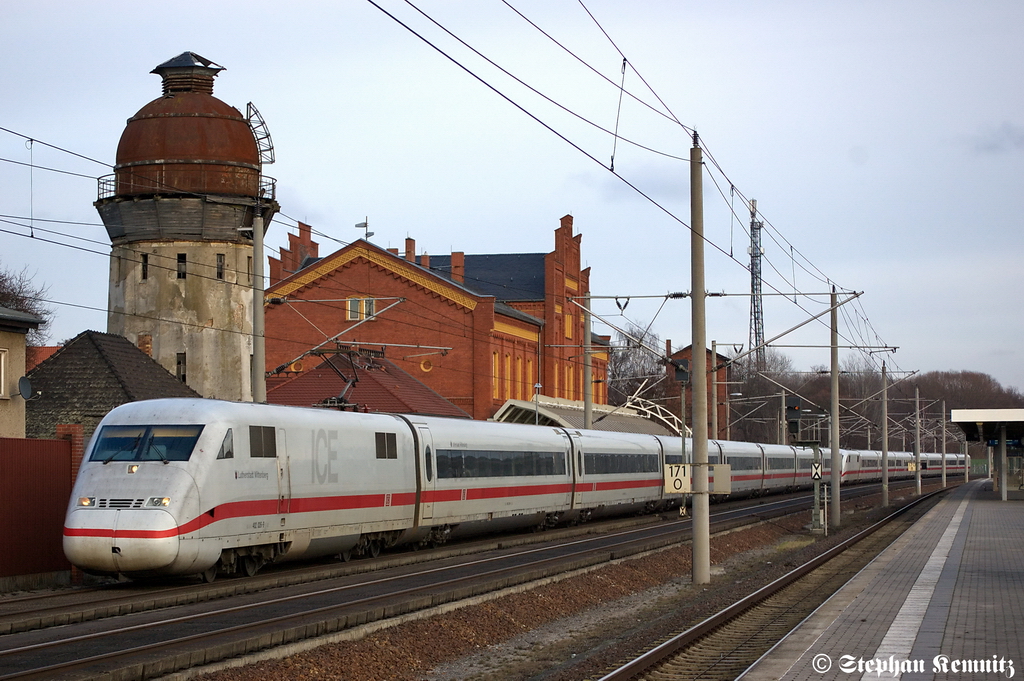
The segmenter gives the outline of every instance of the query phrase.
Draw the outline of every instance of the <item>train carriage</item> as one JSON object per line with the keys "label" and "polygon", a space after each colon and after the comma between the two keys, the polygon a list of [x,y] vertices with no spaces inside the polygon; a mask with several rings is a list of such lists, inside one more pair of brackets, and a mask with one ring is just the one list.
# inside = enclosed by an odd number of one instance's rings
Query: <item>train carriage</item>
{"label": "train carriage", "polygon": [[[541,527],[599,516],[653,510],[679,503],[681,497],[663,492],[663,465],[692,457],[692,443],[680,438],[414,416],[358,413],[194,399],[170,399],[129,403],[112,410],[101,422],[87,450],[69,503],[64,532],[64,551],[71,562],[89,573],[130,576],[198,574],[211,581],[218,572],[254,574],[266,562],[334,555],[345,558],[404,544],[439,544],[454,536],[530,526]],[[733,495],[753,495],[811,485],[811,450],[778,445],[710,441],[708,462],[730,464]],[[881,476],[881,453],[843,451],[843,481],[878,480]],[[890,479],[913,477],[912,456],[904,452],[890,455]],[[922,454],[922,475],[940,475],[939,454]],[[948,474],[962,473],[967,462],[960,456],[947,466]],[[822,450],[823,482],[830,478],[830,452]]]}

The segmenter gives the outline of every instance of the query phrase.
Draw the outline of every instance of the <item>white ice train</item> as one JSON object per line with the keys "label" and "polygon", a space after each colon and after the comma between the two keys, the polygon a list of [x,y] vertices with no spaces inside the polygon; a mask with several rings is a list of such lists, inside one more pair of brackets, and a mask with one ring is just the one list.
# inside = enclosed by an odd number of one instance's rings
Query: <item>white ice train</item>
{"label": "white ice train", "polygon": [[[131,403],[115,408],[103,419],[91,441],[75,483],[64,526],[63,548],[70,562],[89,573],[135,577],[197,573],[209,582],[219,573],[253,574],[267,562],[335,555],[346,558],[403,544],[439,544],[456,535],[586,520],[592,517],[660,509],[679,503],[680,496],[663,494],[663,464],[681,461],[682,443],[679,438],[404,415],[358,413],[194,399],[166,399]],[[810,485],[811,449],[732,442],[710,442],[710,463],[731,463],[733,495],[752,495]],[[843,451],[843,481],[867,481],[881,478],[881,452]],[[913,477],[910,453],[891,453],[890,478]],[[923,474],[937,475],[940,455],[923,454]],[[963,473],[964,457],[947,455],[947,471]]]}

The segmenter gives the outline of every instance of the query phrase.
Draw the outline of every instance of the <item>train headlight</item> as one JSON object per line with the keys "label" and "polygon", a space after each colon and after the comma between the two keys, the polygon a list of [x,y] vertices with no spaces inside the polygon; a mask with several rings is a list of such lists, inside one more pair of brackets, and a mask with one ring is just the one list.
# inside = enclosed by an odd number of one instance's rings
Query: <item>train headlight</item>
{"label": "train headlight", "polygon": [[95,507],[96,503],[95,497],[80,497],[77,501],[77,507]]}
{"label": "train headlight", "polygon": [[145,506],[148,507],[168,507],[170,503],[170,497],[151,497],[147,499]]}

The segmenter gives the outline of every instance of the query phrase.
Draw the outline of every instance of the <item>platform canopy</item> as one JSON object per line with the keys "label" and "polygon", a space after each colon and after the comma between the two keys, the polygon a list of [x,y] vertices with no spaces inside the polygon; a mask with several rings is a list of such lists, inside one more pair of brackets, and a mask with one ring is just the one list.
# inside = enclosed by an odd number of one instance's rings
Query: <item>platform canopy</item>
{"label": "platform canopy", "polygon": [[951,413],[951,421],[961,427],[968,441],[980,441],[985,442],[999,439],[1001,426],[1006,425],[1006,439],[1010,441],[1015,440],[1019,442],[1024,440],[1024,409],[953,409]]}

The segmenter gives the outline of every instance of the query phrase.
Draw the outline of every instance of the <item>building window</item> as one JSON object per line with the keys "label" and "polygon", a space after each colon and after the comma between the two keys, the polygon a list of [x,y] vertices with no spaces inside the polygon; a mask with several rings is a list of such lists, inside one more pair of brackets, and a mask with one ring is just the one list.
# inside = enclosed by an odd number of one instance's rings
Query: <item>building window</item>
{"label": "building window", "polygon": [[177,279],[186,279],[186,253],[177,253]]}
{"label": "building window", "polygon": [[375,313],[375,298],[368,298],[363,301],[363,314],[365,318],[370,319],[375,319],[374,315]]}
{"label": "building window", "polygon": [[253,260],[252,256],[247,256],[247,280],[249,285],[252,285],[253,281]]}
{"label": "building window", "polygon": [[10,397],[7,392],[7,376],[8,350],[6,349],[0,348],[0,399],[7,399]]}
{"label": "building window", "polygon": [[565,314],[563,320],[564,318],[564,332],[565,338],[569,339],[573,339],[573,328],[574,316],[570,314]]}
{"label": "building window", "polygon": [[360,298],[349,298],[346,303],[346,319],[350,321],[355,321],[360,319]]}
{"label": "building window", "polygon": [[511,364],[511,358],[509,354],[505,354],[504,359],[504,371],[505,375],[504,386],[504,399],[510,399],[512,394],[511,386],[513,378]]}
{"label": "building window", "polygon": [[186,383],[186,375],[187,371],[186,362],[186,353],[182,352],[176,354],[176,371],[175,375],[180,382]]}
{"label": "building window", "polygon": [[523,379],[523,364],[522,357],[517,356],[515,360],[516,370],[514,399],[524,399],[524,392],[525,394]]}
{"label": "building window", "polygon": [[492,352],[492,398],[496,400],[500,398],[500,361],[498,352]]}
{"label": "building window", "polygon": [[216,256],[216,278],[220,280],[224,280],[225,264],[225,254],[219,253]]}
{"label": "building window", "polygon": [[148,280],[149,259],[149,255],[145,253],[141,253],[141,280]]}

